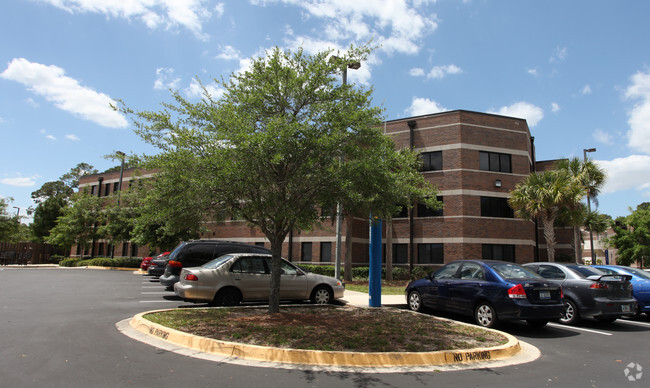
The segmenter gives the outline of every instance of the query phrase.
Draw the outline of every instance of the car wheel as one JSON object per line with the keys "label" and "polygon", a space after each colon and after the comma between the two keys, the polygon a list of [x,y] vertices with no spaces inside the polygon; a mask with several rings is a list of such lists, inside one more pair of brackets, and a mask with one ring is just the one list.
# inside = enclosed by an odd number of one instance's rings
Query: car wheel
{"label": "car wheel", "polygon": [[539,328],[546,326],[548,322],[548,320],[536,320],[530,319],[532,320],[527,320],[527,322],[530,326],[534,327]]}
{"label": "car wheel", "polygon": [[220,290],[215,296],[213,303],[213,305],[220,306],[238,306],[241,302],[242,298],[239,292],[233,289],[226,289],[224,290]]}
{"label": "car wheel", "polygon": [[566,299],[565,307],[565,311],[563,317],[559,319],[559,322],[566,325],[572,325],[577,323],[580,319],[579,312],[575,302],[569,299]]}
{"label": "car wheel", "polygon": [[408,298],[408,306],[410,310],[418,312],[422,312],[423,308],[421,296],[419,292],[417,291],[413,291],[409,293]]}
{"label": "car wheel", "polygon": [[480,326],[488,328],[493,328],[497,326],[498,320],[496,313],[493,307],[489,303],[485,302],[481,302],[476,306],[474,315],[476,323]]}
{"label": "car wheel", "polygon": [[333,298],[332,291],[327,287],[322,285],[315,288],[312,293],[310,299],[313,304],[328,304]]}

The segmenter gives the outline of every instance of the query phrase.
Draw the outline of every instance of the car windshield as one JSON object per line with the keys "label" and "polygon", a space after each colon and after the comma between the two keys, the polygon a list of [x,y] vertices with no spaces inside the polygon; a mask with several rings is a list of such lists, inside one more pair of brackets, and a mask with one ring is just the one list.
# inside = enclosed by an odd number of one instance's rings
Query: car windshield
{"label": "car windshield", "polygon": [[541,277],[525,268],[515,264],[494,264],[490,266],[505,279],[540,279]]}
{"label": "car windshield", "polygon": [[605,273],[596,269],[587,266],[577,265],[570,265],[566,267],[570,269],[574,272],[578,274],[583,277],[596,276],[601,276]]}
{"label": "car windshield", "polygon": [[620,269],[629,273],[637,276],[642,278],[646,280],[650,280],[650,273],[647,272],[636,268],[627,267],[623,268]]}
{"label": "car windshield", "polygon": [[201,268],[208,269],[215,269],[222,265],[233,257],[232,255],[224,255],[212,260],[208,262],[201,266]]}

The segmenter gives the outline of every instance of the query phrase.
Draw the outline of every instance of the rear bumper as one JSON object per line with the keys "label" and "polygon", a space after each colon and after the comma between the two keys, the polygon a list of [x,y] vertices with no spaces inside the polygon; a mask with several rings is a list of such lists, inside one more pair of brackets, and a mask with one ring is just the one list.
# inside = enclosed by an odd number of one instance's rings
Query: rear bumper
{"label": "rear bumper", "polygon": [[506,306],[501,306],[502,308],[497,311],[497,315],[500,320],[556,320],[562,317],[566,308],[563,303],[545,304],[532,304],[527,301],[514,300]]}
{"label": "rear bumper", "polygon": [[176,275],[166,275],[164,274],[159,278],[161,285],[168,287],[173,287],[180,279],[180,277]]}
{"label": "rear bumper", "polygon": [[608,299],[596,299],[595,304],[579,311],[582,318],[616,318],[636,313],[637,304],[636,299],[631,298],[629,299],[614,300]]}
{"label": "rear bumper", "polygon": [[194,285],[186,285],[179,282],[174,284],[174,291],[176,295],[183,299],[194,301],[205,301],[209,302],[213,300],[214,296],[214,291],[203,290],[199,288]]}

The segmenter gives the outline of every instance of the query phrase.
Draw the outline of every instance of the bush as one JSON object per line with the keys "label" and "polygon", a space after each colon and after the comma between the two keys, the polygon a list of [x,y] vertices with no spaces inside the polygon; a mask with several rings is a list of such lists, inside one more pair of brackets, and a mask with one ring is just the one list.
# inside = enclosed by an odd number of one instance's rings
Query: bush
{"label": "bush", "polygon": [[76,264],[82,260],[79,258],[65,258],[59,262],[59,266],[68,267],[75,267],[79,265]]}
{"label": "bush", "polygon": [[[335,271],[335,267],[332,265],[313,265],[296,263],[302,268],[310,272],[327,276],[334,277]],[[369,267],[356,267],[352,269],[352,279],[355,281],[367,281],[369,277]],[[409,280],[409,271],[408,267],[393,267],[393,280]],[[425,267],[417,266],[413,268],[413,278],[416,279],[423,278],[428,274],[439,268],[433,267]],[[386,272],[385,267],[382,270],[382,279],[386,279]],[[345,270],[342,266],[341,270],[342,276]]]}
{"label": "bush", "polygon": [[142,261],[142,258],[103,258],[85,259],[83,260],[79,258],[68,258],[63,260],[59,264],[60,266],[69,267],[97,266],[106,267],[139,268]]}

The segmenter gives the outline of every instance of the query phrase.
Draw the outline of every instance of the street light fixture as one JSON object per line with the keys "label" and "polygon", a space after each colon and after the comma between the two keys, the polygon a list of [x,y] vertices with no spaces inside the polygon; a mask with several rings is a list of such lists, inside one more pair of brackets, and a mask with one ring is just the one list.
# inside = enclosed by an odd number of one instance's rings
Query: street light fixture
{"label": "street light fixture", "polygon": [[[336,235],[335,258],[335,278],[340,279],[341,265],[342,236],[342,205],[339,201],[337,204],[337,212]],[[349,62],[343,65],[342,80],[342,84],[343,86],[347,85],[347,69],[357,70],[361,67],[361,63],[357,61],[355,62]],[[342,59],[336,56],[332,56],[329,61],[339,61]]]}
{"label": "street light fixture", "polygon": [[[593,233],[590,226],[589,226],[590,243],[591,259],[591,263],[592,265],[596,264],[596,259],[594,247],[593,237]],[[587,149],[583,149],[583,160],[585,164],[587,161],[587,153],[591,153],[596,151],[596,148],[591,148]],[[589,215],[591,215],[590,196],[589,191],[587,191],[588,216]]]}

